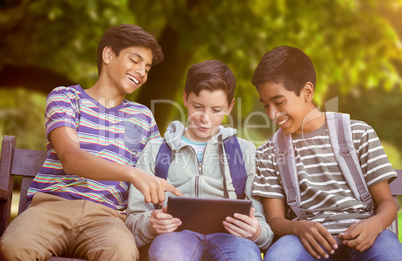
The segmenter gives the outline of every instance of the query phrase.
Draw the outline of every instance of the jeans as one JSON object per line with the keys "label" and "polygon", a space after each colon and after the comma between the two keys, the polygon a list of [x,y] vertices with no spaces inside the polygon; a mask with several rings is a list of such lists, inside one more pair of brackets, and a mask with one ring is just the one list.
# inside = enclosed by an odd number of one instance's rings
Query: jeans
{"label": "jeans", "polygon": [[154,240],[149,250],[149,260],[187,260],[215,260],[219,261],[224,260],[261,260],[261,252],[255,243],[248,239],[242,238],[226,233],[215,233],[206,235],[187,230],[163,234],[158,235]]}
{"label": "jeans", "polygon": [[[395,234],[389,231],[385,230],[379,234],[371,247],[365,251],[361,252],[350,248],[344,245],[338,246],[338,248],[333,255],[329,255],[328,259],[321,258],[321,260],[339,260],[368,261],[372,260],[379,261],[383,261],[387,260],[391,261],[402,260],[402,245]],[[276,261],[274,260],[289,261],[313,261],[318,260],[309,254],[301,243],[298,237],[293,235],[288,235],[282,237],[271,246],[265,255],[263,260]]]}

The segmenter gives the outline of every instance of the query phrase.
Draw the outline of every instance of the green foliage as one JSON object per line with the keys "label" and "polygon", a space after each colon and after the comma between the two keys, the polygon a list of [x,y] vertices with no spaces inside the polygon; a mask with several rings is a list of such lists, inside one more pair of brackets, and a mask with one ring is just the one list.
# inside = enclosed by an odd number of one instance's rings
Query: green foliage
{"label": "green foliage", "polygon": [[13,90],[0,90],[0,137],[7,135],[16,136],[17,140],[17,145],[19,148],[40,150],[45,150],[46,140],[44,125],[44,117],[46,96],[40,93],[34,93],[21,89],[15,89]]}
{"label": "green foliage", "polygon": [[[317,72],[317,85],[315,101],[322,106],[328,97],[339,96],[341,111],[352,113],[353,118],[365,120],[377,130],[381,139],[393,144],[402,144],[399,131],[402,123],[391,116],[400,106],[402,85],[400,75],[402,71],[401,24],[402,0],[315,0],[287,0],[269,1],[253,0],[245,1],[183,0],[170,1],[90,0],[83,1],[23,0],[19,6],[2,10],[0,14],[0,71],[3,64],[30,65],[52,70],[65,75],[85,88],[91,86],[97,78],[96,51],[100,37],[107,28],[122,23],[136,23],[159,38],[167,26],[179,35],[178,53],[193,50],[189,64],[180,67],[187,68],[193,63],[209,59],[219,59],[231,67],[237,77],[236,105],[233,111],[234,126],[241,129],[248,116],[255,111],[262,111],[255,89],[250,82],[254,69],[263,53],[279,45],[290,45],[300,48],[311,57]],[[373,90],[382,90],[393,95],[363,96],[355,97],[353,93],[369,93]],[[260,139],[271,136],[273,128],[254,131],[254,135]],[[178,112],[171,112],[171,117],[163,120],[170,121],[178,116]],[[127,98],[135,99],[145,86]],[[182,87],[175,96],[180,105]],[[6,125],[4,116],[0,121],[3,133]],[[177,79],[177,85],[183,86],[185,79]],[[256,123],[264,123],[265,119],[255,117]],[[39,128],[43,128],[43,121],[35,121]],[[156,86],[155,92],[161,91],[165,86]],[[5,97],[14,97],[12,93],[4,92]],[[14,124],[14,133],[18,132],[18,124]],[[1,99],[0,106],[6,107]]]}
{"label": "green foliage", "polygon": [[33,1],[25,0],[19,7],[4,11],[0,19],[0,26],[2,34],[0,41],[0,55],[3,59],[0,63],[0,67],[4,63],[32,65],[53,70],[66,75],[75,82],[80,83],[85,87],[90,87],[97,80],[96,57],[97,47],[101,37],[106,29],[121,23],[134,23],[134,18],[120,1],[99,1],[95,0],[77,1],[71,0],[57,1],[47,0]]}
{"label": "green foliage", "polygon": [[[221,59],[233,69],[238,80],[237,94],[247,101],[243,109],[245,113],[249,113],[254,109],[252,105],[255,100],[256,92],[250,93],[251,86],[250,81],[253,71],[263,53],[279,45],[290,45],[301,48],[313,59],[317,72],[317,85],[316,102],[321,105],[328,86],[339,86],[342,94],[346,94],[358,85],[362,85],[366,88],[378,87],[380,85],[389,90],[396,84],[402,88],[400,78],[392,61],[401,59],[400,40],[395,29],[385,15],[401,7],[401,1],[365,1],[361,0],[341,1],[324,0],[320,1],[293,0],[267,1],[252,0],[248,1],[182,1],[173,2],[163,1],[145,1],[129,4],[139,23],[147,26],[157,35],[163,25],[168,23],[180,33],[182,50],[189,48],[199,48],[192,61],[197,62],[207,59]],[[147,11],[153,15],[141,15]]]}

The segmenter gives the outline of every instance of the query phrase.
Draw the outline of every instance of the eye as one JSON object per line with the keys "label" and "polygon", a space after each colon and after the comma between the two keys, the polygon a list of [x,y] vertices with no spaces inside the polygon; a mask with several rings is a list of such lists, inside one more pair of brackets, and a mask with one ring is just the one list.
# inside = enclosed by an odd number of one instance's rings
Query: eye
{"label": "eye", "polygon": [[223,110],[217,109],[213,109],[213,112],[215,113],[219,113]]}
{"label": "eye", "polygon": [[134,60],[135,59],[130,59],[133,63],[138,64],[138,61]]}
{"label": "eye", "polygon": [[274,103],[278,106],[282,105],[286,102],[285,101],[282,101]]}

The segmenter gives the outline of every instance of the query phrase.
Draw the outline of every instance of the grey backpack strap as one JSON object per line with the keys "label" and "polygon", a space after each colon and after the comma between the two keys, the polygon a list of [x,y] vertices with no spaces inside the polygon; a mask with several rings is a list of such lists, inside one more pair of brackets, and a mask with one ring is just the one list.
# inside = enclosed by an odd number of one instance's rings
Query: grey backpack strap
{"label": "grey backpack strap", "polygon": [[274,151],[279,170],[279,172],[282,182],[284,191],[286,195],[288,205],[293,211],[300,220],[307,220],[307,217],[303,210],[300,207],[300,190],[298,181],[298,177],[291,138],[291,135],[287,135],[280,129],[275,133],[273,141]]}
{"label": "grey backpack strap", "polygon": [[353,143],[352,133],[350,125],[350,114],[332,113],[327,112],[326,115],[330,139],[332,147],[340,168],[352,192],[356,199],[359,199],[367,205],[367,210],[372,212],[373,208],[373,201],[362,172],[356,150]]}

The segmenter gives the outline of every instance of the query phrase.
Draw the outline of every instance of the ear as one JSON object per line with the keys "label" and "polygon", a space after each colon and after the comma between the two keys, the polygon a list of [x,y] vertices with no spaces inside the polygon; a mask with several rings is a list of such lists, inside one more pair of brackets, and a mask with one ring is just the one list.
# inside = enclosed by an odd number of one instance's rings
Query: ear
{"label": "ear", "polygon": [[186,108],[188,108],[188,106],[187,101],[188,97],[185,91],[183,91],[183,103]]}
{"label": "ear", "polygon": [[235,99],[232,99],[232,100],[229,105],[227,112],[227,114],[230,114],[232,109],[233,109],[234,103],[235,103]]}
{"label": "ear", "polygon": [[108,46],[107,46],[103,49],[102,53],[102,57],[103,61],[105,64],[109,64],[112,59],[113,53],[112,48]]}
{"label": "ear", "polygon": [[314,86],[311,82],[307,82],[303,88],[302,93],[303,91],[304,98],[306,102],[312,102],[314,95]]}

